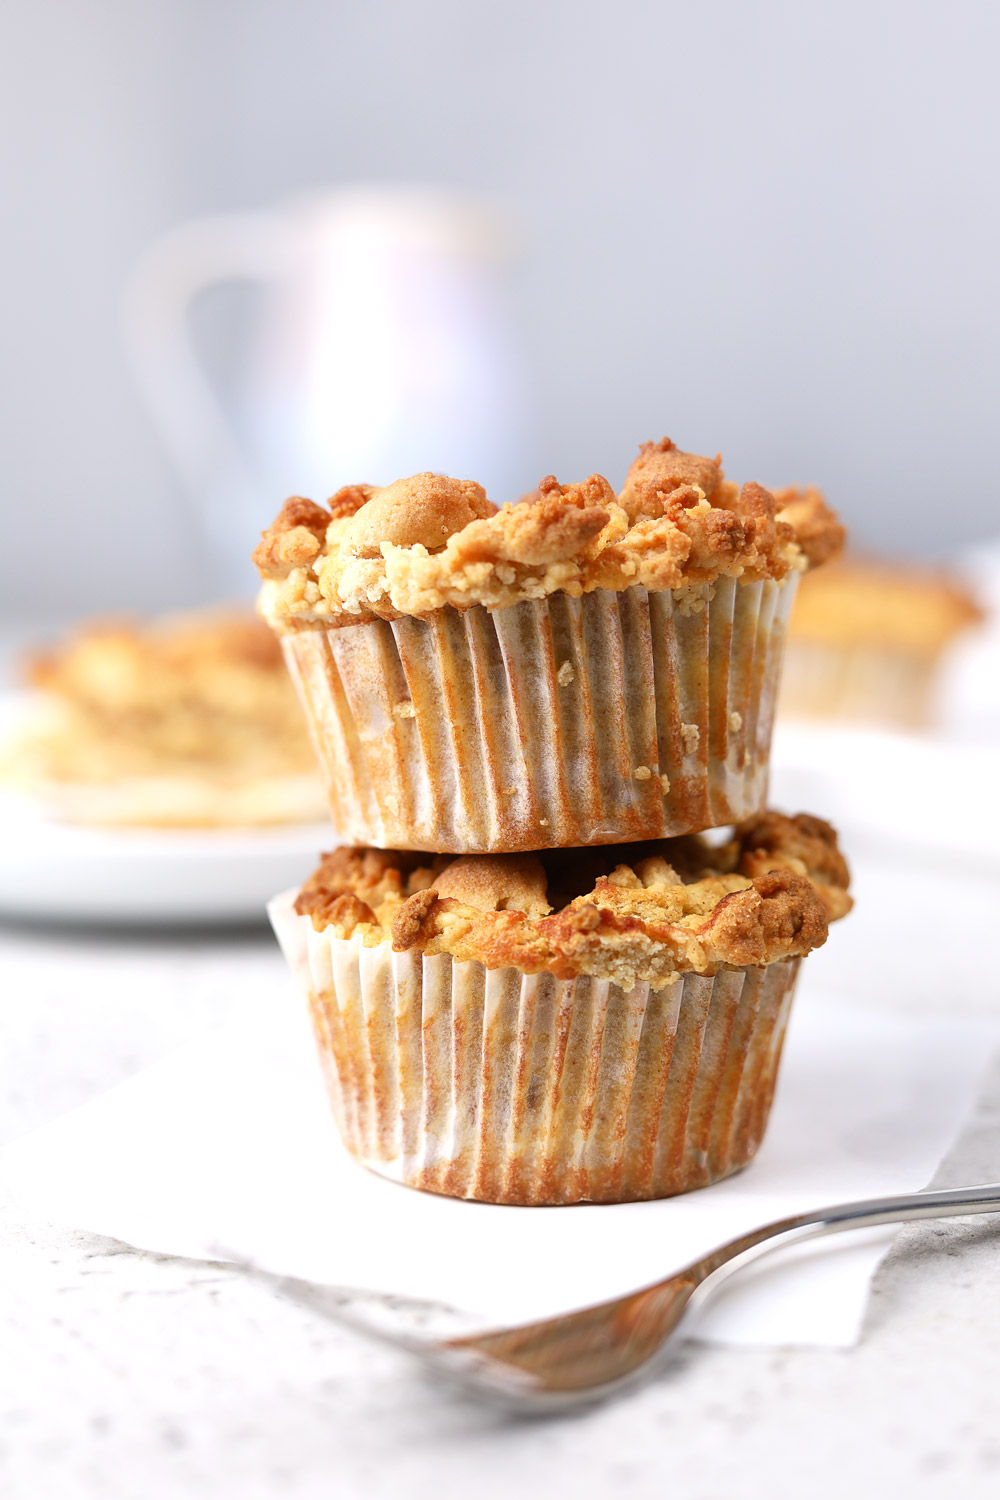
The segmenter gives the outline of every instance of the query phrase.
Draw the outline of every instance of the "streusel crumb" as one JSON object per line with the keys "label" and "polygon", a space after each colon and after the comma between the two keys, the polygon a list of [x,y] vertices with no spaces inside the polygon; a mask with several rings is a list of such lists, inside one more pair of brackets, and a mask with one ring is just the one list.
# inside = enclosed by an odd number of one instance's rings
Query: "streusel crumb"
{"label": "streusel crumb", "polygon": [[792,818],[770,811],[742,826],[728,843],[714,847],[700,836],[649,843],[514,855],[451,856],[342,848],[328,855],[300,892],[294,908],[320,931],[330,926],[338,938],[360,937],[367,947],[391,940],[397,952],[417,946],[428,955],[447,953],[459,960],[479,960],[488,968],[512,966],[528,973],[548,971],[563,979],[586,973],[630,988],[641,981],[661,986],[683,971],[712,975],[722,966],[762,965],[805,953],[825,942],[829,922],[849,911],[848,872],[830,825],[803,813]]}
{"label": "streusel crumb", "polygon": [[521,503],[494,508],[479,485],[424,472],[381,489],[355,485],[339,492],[325,509],[298,498],[288,502],[257,548],[254,558],[265,582],[260,607],[273,625],[287,629],[311,625],[338,626],[373,619],[426,615],[445,606],[498,608],[561,591],[574,597],[598,588],[620,591],[638,584],[650,590],[677,590],[710,583],[722,574],[748,580],[779,579],[832,556],[842,546],[843,530],[816,491],[787,492],[787,505],[754,482],[740,488],[724,478],[719,460],[683,452],[667,438],[643,445],[618,496],[601,474],[565,486],[550,474]]}

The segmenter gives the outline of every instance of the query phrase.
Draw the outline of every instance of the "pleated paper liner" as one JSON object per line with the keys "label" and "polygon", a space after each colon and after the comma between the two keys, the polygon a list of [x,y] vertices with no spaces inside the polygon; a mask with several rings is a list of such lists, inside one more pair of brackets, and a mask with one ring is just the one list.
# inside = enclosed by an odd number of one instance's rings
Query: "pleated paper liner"
{"label": "pleated paper liner", "polygon": [[793,638],[788,644],[781,700],[781,711],[795,717],[821,718],[913,728],[925,727],[931,722],[941,665],[941,656],[876,645],[838,645]]}
{"label": "pleated paper liner", "polygon": [[777,583],[719,579],[710,586],[664,592],[596,590],[577,599],[560,594],[498,610],[442,608],[430,616],[326,629],[306,626],[283,635],[286,658],[303,700],[328,789],[334,829],[344,843],[448,852],[517,851],[668,837],[743,820],[761,810],[766,797],[769,747],[787,623],[797,577]]}
{"label": "pleated paper liner", "polygon": [[366,1166],[403,1184],[457,1197],[521,1205],[632,1201],[680,1194],[727,1177],[751,1162],[766,1129],[799,960],[789,959],[761,968],[723,969],[713,978],[690,974],[657,991],[644,984],[628,992],[611,983],[583,977],[565,981],[410,951],[394,954],[388,942],[370,948],[314,930],[286,895],[271,904],[271,919],[308,1003],[333,1111],[346,1148]]}

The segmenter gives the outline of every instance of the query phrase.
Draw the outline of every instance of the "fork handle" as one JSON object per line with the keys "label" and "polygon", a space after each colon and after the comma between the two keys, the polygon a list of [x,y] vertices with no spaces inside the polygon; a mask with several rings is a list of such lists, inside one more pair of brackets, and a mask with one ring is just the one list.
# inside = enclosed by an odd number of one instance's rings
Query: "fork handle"
{"label": "fork handle", "polygon": [[713,1291],[724,1278],[766,1253],[800,1242],[853,1229],[920,1220],[953,1217],[1000,1211],[1000,1182],[848,1202],[776,1221],[735,1239],[694,1263],[689,1269],[699,1282],[698,1290],[692,1298],[692,1308],[707,1295],[710,1281]]}

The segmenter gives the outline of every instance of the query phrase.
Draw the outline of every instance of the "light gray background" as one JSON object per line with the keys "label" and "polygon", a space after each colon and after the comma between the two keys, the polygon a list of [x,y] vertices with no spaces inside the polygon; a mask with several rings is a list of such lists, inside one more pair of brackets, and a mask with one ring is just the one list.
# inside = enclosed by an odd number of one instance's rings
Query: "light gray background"
{"label": "light gray background", "polygon": [[551,0],[95,0],[23,0],[5,7],[0,50],[4,226],[0,275],[3,549],[0,601],[7,620],[63,616],[82,610],[190,603],[203,595],[176,483],[128,376],[117,323],[122,282],[146,245],[169,226],[198,213],[258,207],[299,189],[361,180],[433,182],[500,196],[519,222],[524,252],[510,294],[536,418],[537,452],[525,455],[525,485],[550,469],[569,479],[597,467],[617,482],[638,440],[665,431],[689,448],[722,452],[734,478],[820,481],[866,545],[931,556],[1000,530],[994,445],[998,360],[997,48],[1000,10],[985,1],[845,0],[835,4]]}

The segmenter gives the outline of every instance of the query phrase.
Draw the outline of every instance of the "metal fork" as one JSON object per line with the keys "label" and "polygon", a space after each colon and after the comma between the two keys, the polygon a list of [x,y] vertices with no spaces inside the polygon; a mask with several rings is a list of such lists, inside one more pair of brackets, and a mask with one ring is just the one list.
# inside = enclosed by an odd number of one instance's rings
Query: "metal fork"
{"label": "metal fork", "polygon": [[[846,1203],[779,1220],[735,1238],[662,1281],[613,1300],[522,1326],[441,1338],[398,1331],[401,1319],[434,1322],[436,1316],[453,1312],[433,1304],[323,1288],[314,1283],[267,1275],[263,1278],[288,1297],[417,1356],[437,1374],[458,1383],[463,1392],[520,1413],[542,1415],[602,1400],[642,1383],[661,1371],[680,1337],[691,1335],[697,1313],[729,1277],[770,1251],[846,1230],[917,1220],[1000,1212],[1000,1184],[988,1184]],[[369,1312],[377,1304],[383,1316],[373,1322]]]}

